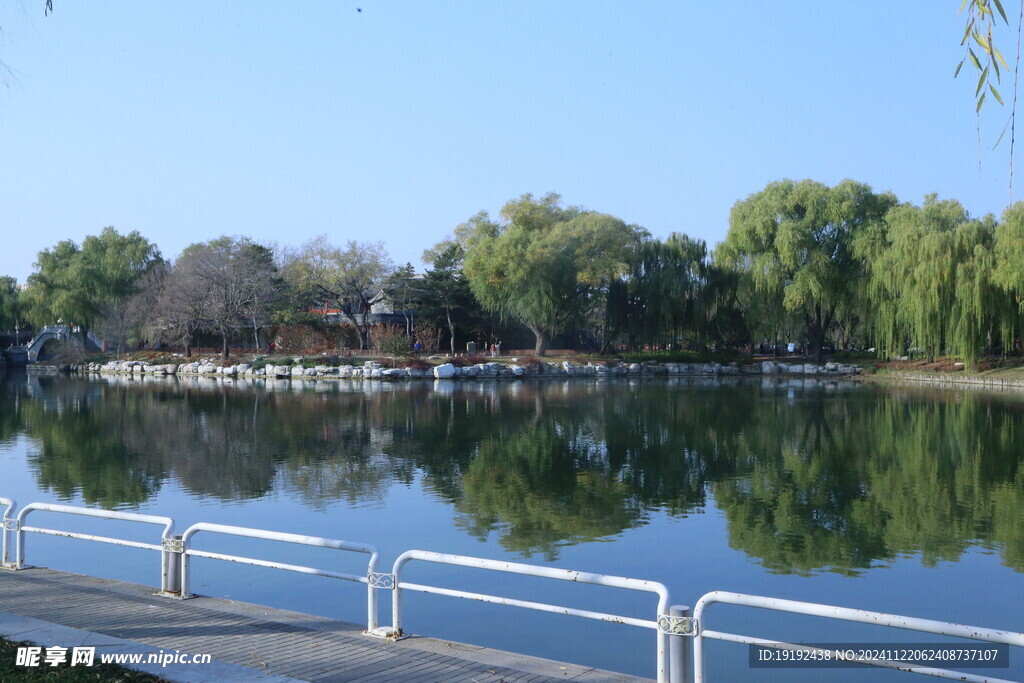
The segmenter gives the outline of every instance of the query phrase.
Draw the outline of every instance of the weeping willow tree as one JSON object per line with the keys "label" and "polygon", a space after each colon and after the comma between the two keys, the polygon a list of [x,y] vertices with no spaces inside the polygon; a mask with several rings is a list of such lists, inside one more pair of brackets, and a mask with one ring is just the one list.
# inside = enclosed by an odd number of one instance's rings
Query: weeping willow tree
{"label": "weeping willow tree", "polygon": [[936,195],[928,195],[922,207],[907,203],[892,209],[886,216],[885,224],[860,243],[861,254],[870,270],[868,292],[873,312],[872,323],[878,349],[881,355],[900,355],[910,348],[917,348],[931,360],[943,354],[961,357],[968,366],[975,364],[984,348],[998,339],[1007,339],[1007,314],[1009,310],[1007,293],[993,279],[996,269],[995,242],[996,224],[994,218],[973,219],[957,200],[937,200]]}
{"label": "weeping willow tree", "polygon": [[675,232],[666,241],[652,240],[643,242],[628,257],[626,273],[612,281],[609,290],[607,312],[610,337],[625,337],[631,347],[674,343],[688,335],[702,345],[707,334],[706,323],[709,265],[706,243]]}
{"label": "weeping willow tree", "polygon": [[1004,211],[1001,222],[995,227],[995,263],[993,279],[1006,295],[1005,304],[1007,309],[1002,319],[1003,323],[1001,327],[1004,348],[1009,349],[1021,333],[1024,314],[1024,202],[1017,202]]}
{"label": "weeping willow tree", "polygon": [[892,194],[875,194],[868,185],[846,179],[833,187],[809,180],[800,181],[784,180],[769,184],[764,190],[736,203],[731,211],[729,232],[719,249],[723,262],[731,263],[753,282],[755,291],[778,306],[773,317],[782,321],[787,313],[799,315],[816,361],[820,359],[823,345],[838,316],[851,310],[847,303],[862,294],[863,264],[856,258],[853,247],[858,235],[882,218],[896,200]]}

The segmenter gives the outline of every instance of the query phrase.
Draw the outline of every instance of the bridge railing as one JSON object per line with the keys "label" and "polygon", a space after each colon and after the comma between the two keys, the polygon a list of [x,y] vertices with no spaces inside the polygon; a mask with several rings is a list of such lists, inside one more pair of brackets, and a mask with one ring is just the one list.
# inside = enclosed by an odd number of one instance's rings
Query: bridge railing
{"label": "bridge railing", "polygon": [[[979,640],[1007,646],[1024,647],[1024,633],[974,627],[953,623],[819,604],[720,591],[709,592],[699,599],[690,617],[689,607],[672,606],[668,588],[658,582],[413,549],[398,556],[390,573],[378,572],[380,553],[376,546],[341,540],[203,522],[192,525],[180,536],[174,536],[174,520],[168,517],[45,503],[30,503],[13,516],[17,504],[10,498],[0,498],[0,505],[4,505],[2,549],[3,568],[25,569],[25,533],[36,533],[158,551],[162,552],[161,595],[185,599],[189,595],[190,557],[200,557],[357,582],[367,585],[367,634],[397,639],[403,637],[403,591],[412,591],[653,629],[657,632],[657,679],[663,683],[682,683],[687,680],[692,642],[693,682],[705,681],[705,639],[710,639],[792,651],[828,652],[839,658],[841,651],[708,629],[708,608],[716,602]],[[643,619],[404,581],[405,566],[414,561],[470,568],[632,590],[658,596],[655,619]],[[249,557],[191,548],[194,537],[201,532],[259,539],[359,553],[369,555],[365,576]],[[159,544],[25,525],[27,516],[35,511],[163,525]],[[899,661],[876,660],[864,662],[869,665],[966,681],[998,681],[992,678]],[[382,590],[392,591],[392,626],[378,626],[378,592]],[[15,561],[10,561],[10,534],[16,535]]]}

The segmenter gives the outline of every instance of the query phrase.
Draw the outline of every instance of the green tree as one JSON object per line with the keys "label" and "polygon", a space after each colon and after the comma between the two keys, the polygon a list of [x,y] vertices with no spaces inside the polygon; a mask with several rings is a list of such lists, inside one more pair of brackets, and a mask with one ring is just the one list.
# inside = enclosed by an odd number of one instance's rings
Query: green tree
{"label": "green tree", "polygon": [[10,330],[15,328],[20,323],[21,317],[21,308],[22,304],[19,297],[19,291],[17,287],[17,282],[13,277],[7,276],[0,276],[0,330]]}
{"label": "green tree", "polygon": [[709,260],[706,245],[702,240],[695,240],[676,232],[666,240],[643,240],[628,255],[626,272],[614,281],[609,290],[608,322],[609,338],[625,335],[630,346],[676,344],[686,340],[695,345],[704,346],[713,327],[712,320],[718,311],[715,305],[718,300],[713,286],[719,282],[714,267]]}
{"label": "green tree", "polygon": [[125,305],[136,292],[138,280],[155,265],[162,262],[159,250],[136,230],[123,236],[112,227],[107,227],[97,236],[88,236],[80,247],[71,240],[60,241],[54,248],[41,251],[36,264],[38,270],[29,277],[32,322],[39,327],[60,320],[90,329],[105,321],[114,321],[114,327],[123,334]]}
{"label": "green tree", "polygon": [[100,301],[100,321],[106,338],[113,338],[119,350],[123,349],[129,330],[139,322],[137,307],[132,305],[133,299],[139,291],[140,282],[156,267],[160,265],[163,260],[157,247],[136,231],[122,236],[112,227],[108,227],[98,236],[88,236],[83,242],[81,253],[85,268],[99,286],[98,297]]}
{"label": "green tree", "polygon": [[746,272],[752,278],[755,289],[780,300],[784,310],[800,313],[815,360],[820,360],[826,336],[844,302],[862,295],[865,272],[861,261],[855,256],[853,246],[857,235],[882,218],[896,200],[892,194],[874,194],[868,185],[847,180],[832,188],[810,180],[799,181],[785,180],[769,184],[765,189],[735,204],[731,211],[729,232],[720,248],[723,260]]}
{"label": "green tree", "polygon": [[417,305],[422,295],[420,284],[417,280],[415,270],[410,262],[398,268],[386,278],[383,284],[383,289],[392,302],[393,308],[401,312],[405,323],[405,333],[407,341],[411,340],[413,332],[413,321],[410,313],[411,309]]}
{"label": "green tree", "polygon": [[539,199],[528,193],[504,205],[498,222],[492,222],[484,212],[471,219],[472,231],[466,242],[465,272],[472,291],[484,308],[522,322],[536,337],[535,353],[544,356],[550,337],[585,319],[595,304],[602,301],[612,279],[624,270],[628,253],[647,232],[613,216],[560,205],[560,195],[550,193]]}
{"label": "green tree", "polygon": [[465,252],[458,243],[450,243],[433,259],[432,268],[426,272],[419,312],[422,319],[447,327],[451,352],[455,351],[457,326],[469,318],[477,306],[467,281],[463,276],[462,269]]}
{"label": "green tree", "polygon": [[1007,304],[1010,309],[1001,326],[1001,335],[1005,347],[1010,347],[1015,339],[1022,334],[1024,314],[1024,203],[1018,202],[1004,210],[1001,221],[995,227],[994,243],[995,267],[992,276],[995,284],[1000,287],[1007,297]]}
{"label": "green tree", "polygon": [[[956,200],[940,200],[930,194],[921,207],[907,203],[890,210],[884,222],[866,233],[859,248],[870,271],[868,291],[873,311],[876,344],[883,355],[902,354],[906,347],[920,348],[930,359],[944,353],[960,356],[969,366],[975,362],[990,338],[998,338],[1007,325],[1010,302],[1007,292],[999,288],[993,278],[998,276],[995,251],[996,225],[991,216],[975,221]],[[1011,335],[1003,331],[1004,339]]]}

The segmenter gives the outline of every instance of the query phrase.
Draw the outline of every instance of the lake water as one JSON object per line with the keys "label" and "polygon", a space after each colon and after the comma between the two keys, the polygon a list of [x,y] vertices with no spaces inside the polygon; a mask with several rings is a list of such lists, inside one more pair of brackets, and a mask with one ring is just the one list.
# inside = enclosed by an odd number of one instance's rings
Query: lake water
{"label": "lake water", "polygon": [[[680,379],[478,382],[253,384],[195,380],[74,379],[9,373],[0,383],[0,496],[174,516],[180,530],[201,520],[373,543],[382,549],[385,569],[405,550],[416,548],[655,580],[667,584],[676,603],[692,604],[708,590],[730,590],[1021,631],[1024,625],[1024,396],[838,383]],[[655,675],[653,631],[407,592],[406,631],[649,676]],[[365,587],[344,582],[198,558],[193,566],[193,591],[365,623]],[[645,594],[416,563],[408,580],[653,619],[657,599]],[[157,553],[32,534],[27,539],[28,563],[158,586]],[[773,638],[834,642],[917,641],[926,636],[719,605],[708,613],[714,628]],[[711,680],[903,680],[907,676],[872,670],[749,670],[744,646],[711,643]],[[361,558],[346,553],[209,535],[198,547],[361,573]],[[35,513],[34,523],[153,540],[153,528]],[[1020,652],[1012,652],[1010,668],[990,672],[1003,678],[1024,679]],[[380,621],[390,622],[386,599]]]}

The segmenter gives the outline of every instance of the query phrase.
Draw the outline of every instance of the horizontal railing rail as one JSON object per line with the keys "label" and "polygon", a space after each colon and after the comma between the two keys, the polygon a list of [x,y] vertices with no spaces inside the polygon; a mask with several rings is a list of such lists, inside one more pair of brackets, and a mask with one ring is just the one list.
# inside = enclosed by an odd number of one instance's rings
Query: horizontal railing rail
{"label": "horizontal railing rail", "polygon": [[[161,572],[161,591],[170,591],[169,559],[165,541],[173,535],[174,521],[168,517],[47,503],[31,503],[21,509],[16,518],[16,551],[15,566],[19,569],[24,568],[25,534],[27,532],[78,539],[158,551],[162,553]],[[152,524],[164,526],[160,544],[154,544],[96,535],[39,527],[26,526],[25,520],[33,511],[38,511]]]}
{"label": "horizontal railing rail", "polygon": [[[651,581],[465,556],[418,550],[410,550],[397,557],[393,568],[392,625],[394,637],[402,637],[402,591],[407,590],[478,601],[648,628],[657,630],[657,668],[659,681],[668,681],[668,633],[659,627],[660,618],[670,615],[670,593],[663,584]],[[658,596],[657,616],[652,621],[561,606],[406,582],[401,579],[404,567],[412,560],[480,569],[653,593]]]}
{"label": "horizontal railing rail", "polygon": [[[757,608],[928,633],[1020,647],[1024,647],[1024,633],[976,627],[953,623],[843,607],[715,590],[702,596],[694,608],[694,618],[698,632],[693,645],[694,683],[702,683],[705,679],[704,638],[781,649],[825,653],[833,657],[843,654],[839,651],[712,630],[708,630],[706,612],[710,606],[718,603]],[[998,683],[1000,679],[934,667],[921,666],[905,662],[867,659],[862,664],[938,677],[978,683]]]}
{"label": "horizontal railing rail", "polygon": [[[652,629],[657,633],[657,680],[680,683],[686,679],[691,642],[694,683],[705,681],[705,638],[777,649],[827,653],[838,659],[841,651],[709,629],[707,613],[712,604],[723,603],[989,642],[1024,648],[1024,633],[813,603],[721,591],[706,593],[696,604],[691,618],[689,608],[671,604],[668,588],[659,582],[414,549],[399,555],[390,574],[378,571],[381,554],[375,545],[298,534],[202,522],[191,525],[181,536],[174,536],[174,520],[169,517],[46,503],[31,503],[18,511],[15,500],[0,497],[0,507],[4,505],[1,566],[10,569],[25,569],[25,533],[36,533],[158,551],[162,553],[161,594],[182,598],[189,597],[190,557],[201,557],[361,583],[367,586],[367,634],[397,638],[403,637],[403,591],[412,591]],[[471,568],[638,591],[657,595],[658,601],[654,620],[410,582],[402,578],[408,564],[414,561]],[[201,532],[250,538],[359,553],[369,555],[365,575],[192,548],[193,538]],[[159,544],[29,525],[25,521],[32,512],[50,512],[163,526]],[[869,660],[860,663],[957,680],[999,682],[995,678],[899,661]],[[392,590],[392,626],[378,626],[378,590]],[[10,558],[11,533],[16,539],[14,561]]]}
{"label": "horizontal railing rail", "polygon": [[[180,597],[189,597],[190,557],[199,557],[236,562],[250,565],[283,570],[363,583],[368,585],[367,632],[374,632],[377,628],[377,605],[375,588],[370,579],[376,572],[380,556],[378,548],[372,545],[319,537],[218,524],[201,522],[190,526],[181,536],[181,568]],[[199,532],[207,532],[361,553],[370,555],[366,575],[357,575],[280,562],[194,549],[190,545],[193,537]]]}

